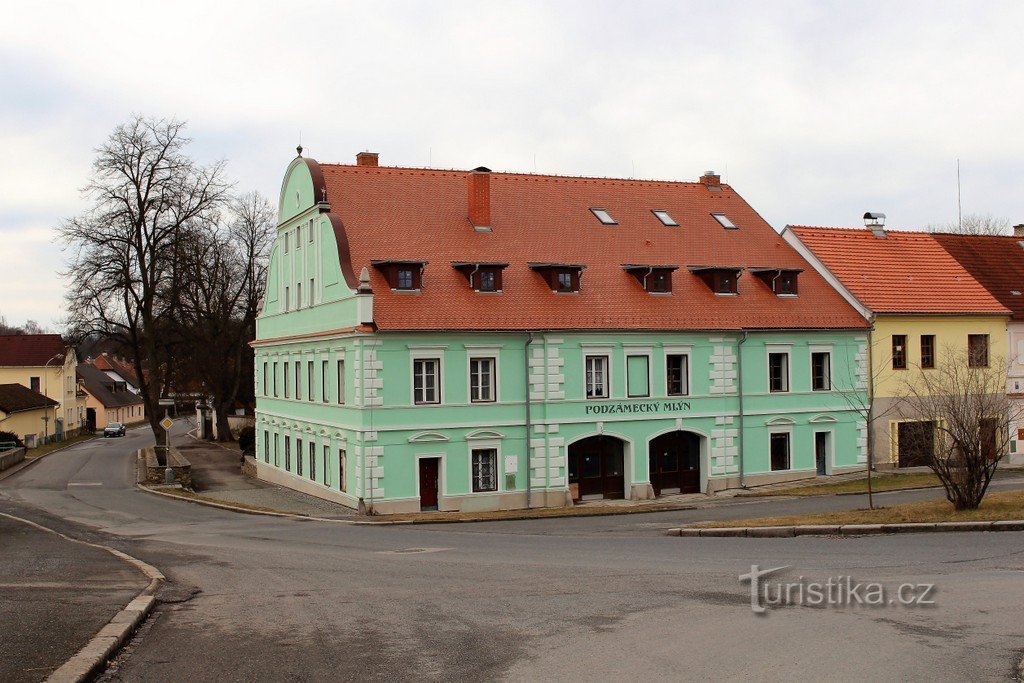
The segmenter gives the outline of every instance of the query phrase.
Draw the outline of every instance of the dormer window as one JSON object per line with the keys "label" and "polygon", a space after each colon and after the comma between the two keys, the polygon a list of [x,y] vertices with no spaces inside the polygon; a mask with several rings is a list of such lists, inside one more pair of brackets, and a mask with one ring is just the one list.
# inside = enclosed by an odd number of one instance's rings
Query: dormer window
{"label": "dormer window", "polygon": [[797,279],[801,269],[755,268],[750,271],[755,275],[778,296],[783,297],[790,297],[797,296],[798,292]]}
{"label": "dormer window", "polygon": [[607,210],[602,208],[591,208],[590,210],[601,223],[605,225],[617,225],[617,221],[613,218]]}
{"label": "dormer window", "polygon": [[391,288],[396,291],[419,291],[422,287],[422,279],[423,269],[427,261],[375,261],[370,262],[385,278]]}
{"label": "dormer window", "polygon": [[652,212],[664,226],[675,227],[679,226],[678,222],[676,222],[666,210],[652,210]]}
{"label": "dormer window", "polygon": [[672,273],[679,266],[671,265],[647,265],[625,264],[621,267],[635,277],[644,289],[649,293],[668,294],[672,292]]}
{"label": "dormer window", "polygon": [[718,295],[738,295],[738,280],[743,268],[727,266],[690,266],[689,270],[702,279],[712,292]]}
{"label": "dormer window", "polygon": [[738,226],[733,223],[724,213],[712,213],[711,216],[724,228],[733,230],[738,229]]}
{"label": "dormer window", "polygon": [[553,292],[562,293],[574,293],[580,291],[581,272],[585,265],[579,264],[537,263],[531,263],[530,267],[543,277]]}
{"label": "dormer window", "polygon": [[509,263],[477,262],[452,262],[452,266],[464,275],[472,288],[478,292],[487,292],[498,293],[502,291],[502,270],[507,267]]}

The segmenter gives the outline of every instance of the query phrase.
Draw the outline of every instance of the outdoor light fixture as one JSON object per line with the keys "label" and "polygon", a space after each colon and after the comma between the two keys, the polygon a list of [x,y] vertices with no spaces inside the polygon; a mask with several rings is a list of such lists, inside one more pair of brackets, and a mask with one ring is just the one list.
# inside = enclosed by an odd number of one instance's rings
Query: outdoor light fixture
{"label": "outdoor light fixture", "polygon": [[885,223],[886,215],[883,213],[866,212],[863,217],[866,227],[871,228],[878,228],[883,227]]}

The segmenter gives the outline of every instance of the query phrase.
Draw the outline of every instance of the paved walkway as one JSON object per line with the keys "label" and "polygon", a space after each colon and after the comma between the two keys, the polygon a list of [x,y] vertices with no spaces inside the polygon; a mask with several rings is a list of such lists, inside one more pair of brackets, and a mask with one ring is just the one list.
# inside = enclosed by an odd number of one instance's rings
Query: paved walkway
{"label": "paved walkway", "polygon": [[198,496],[209,501],[253,507],[294,514],[331,518],[357,517],[356,511],[341,505],[296,491],[268,483],[242,474],[240,464],[241,457],[236,444],[220,444],[198,440],[190,435],[174,438],[174,445],[192,465],[193,485]]}
{"label": "paved walkway", "polygon": [[103,550],[72,542],[54,534],[0,515],[0,662],[0,680],[7,682],[42,681],[80,649],[147,585],[148,580],[126,563]]}

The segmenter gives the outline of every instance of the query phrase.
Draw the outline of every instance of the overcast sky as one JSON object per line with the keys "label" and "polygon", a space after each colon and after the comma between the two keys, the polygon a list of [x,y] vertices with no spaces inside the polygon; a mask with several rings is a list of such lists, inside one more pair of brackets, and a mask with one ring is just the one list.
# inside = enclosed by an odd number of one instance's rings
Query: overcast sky
{"label": "overcast sky", "polygon": [[957,211],[956,158],[961,160],[963,212],[982,212],[1024,223],[1024,64],[1020,44],[1024,2],[530,2],[173,2],[48,2],[8,4],[0,30],[0,314],[16,324],[32,318],[57,330],[64,308],[59,272],[64,259],[52,228],[84,207],[78,191],[87,177],[94,147],[133,112],[185,119],[199,159],[226,158],[239,190],[256,189],[274,198],[300,136],[308,157],[349,164],[362,148],[380,152],[382,164],[626,177],[694,180],[705,170],[716,169],[778,230],[788,224],[859,225],[863,211],[884,211],[892,227],[916,227],[955,220]]}

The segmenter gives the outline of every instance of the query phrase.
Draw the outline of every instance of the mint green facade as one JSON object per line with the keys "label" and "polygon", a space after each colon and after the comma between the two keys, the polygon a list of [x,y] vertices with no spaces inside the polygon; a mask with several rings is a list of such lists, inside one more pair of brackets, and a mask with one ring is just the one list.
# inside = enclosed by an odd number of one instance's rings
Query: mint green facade
{"label": "mint green facade", "polygon": [[[382,512],[421,510],[420,459],[438,458],[438,509],[445,510],[505,509],[570,504],[569,459],[575,443],[602,434],[622,445],[623,498],[652,498],[649,451],[651,439],[677,431],[693,433],[699,446],[700,491],[707,491],[814,476],[823,444],[827,451],[825,473],[848,471],[866,463],[865,424],[853,406],[864,405],[866,336],[863,330],[615,332],[539,331],[533,333],[459,332],[379,332],[372,329],[373,293],[361,291],[351,272],[346,278],[327,205],[317,203],[305,164],[298,158],[290,167],[282,190],[280,234],[273,250],[264,309],[258,321],[256,342],[257,462],[261,477],[355,507]],[[439,403],[430,406],[414,404],[413,363],[418,359],[440,361]],[[496,394],[493,403],[470,400],[470,358],[494,358]],[[496,491],[473,492],[472,452],[477,448],[497,451]],[[608,357],[609,397],[587,399],[585,393],[585,356]],[[666,355],[687,357],[687,395],[668,396]],[[788,391],[769,392],[768,353],[787,355]],[[812,391],[811,352],[828,353],[832,390]],[[772,470],[770,457],[771,434],[789,434],[788,468]]]}

